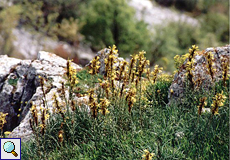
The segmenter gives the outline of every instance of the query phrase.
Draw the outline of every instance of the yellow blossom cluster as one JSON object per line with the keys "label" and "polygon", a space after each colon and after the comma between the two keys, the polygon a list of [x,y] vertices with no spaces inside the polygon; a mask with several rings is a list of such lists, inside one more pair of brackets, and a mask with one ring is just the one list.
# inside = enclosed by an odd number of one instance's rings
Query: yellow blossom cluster
{"label": "yellow blossom cluster", "polygon": [[100,99],[99,108],[99,112],[103,114],[104,115],[108,114],[109,112],[110,111],[106,108],[108,107],[110,103],[108,99],[104,98],[102,99]]}
{"label": "yellow blossom cluster", "polygon": [[111,84],[112,89],[114,92],[115,87],[114,85],[114,81],[117,77],[115,65],[113,64],[117,63],[117,58],[118,50],[117,50],[115,45],[114,44],[112,48],[110,47],[109,46],[110,50],[110,53],[109,53],[107,58],[104,59],[105,67],[105,76]]}
{"label": "yellow blossom cluster", "polygon": [[131,112],[131,109],[136,101],[136,89],[137,88],[134,87],[130,88],[126,96],[126,100],[128,103],[128,108],[129,106],[128,111]]}
{"label": "yellow blossom cluster", "polygon": [[190,54],[188,53],[184,54],[186,55],[179,56],[181,55],[176,55],[174,58],[174,62],[176,69],[179,69],[180,68],[187,58],[189,58]]}
{"label": "yellow blossom cluster", "polygon": [[199,51],[198,46],[194,45],[192,45],[192,48],[189,48],[189,58],[188,56],[190,62],[195,56],[196,54],[197,56],[197,53],[198,49]]}
{"label": "yellow blossom cluster", "polygon": [[158,66],[160,65],[155,65],[154,70],[150,73],[150,77],[147,79],[150,79],[152,83],[155,83],[157,78],[157,75],[162,72],[163,68],[161,67]]}
{"label": "yellow blossom cluster", "polygon": [[34,123],[37,127],[38,125],[38,111],[35,105],[32,105],[32,106],[30,110],[32,114],[32,117],[31,122],[33,119],[33,125]]}
{"label": "yellow blossom cluster", "polygon": [[7,123],[6,119],[5,119],[8,114],[9,113],[6,113],[0,112],[0,126],[1,130],[3,130],[4,124]]}
{"label": "yellow blossom cluster", "polygon": [[223,58],[222,65],[222,72],[223,76],[222,77],[223,79],[223,83],[226,88],[226,81],[229,75],[228,76],[229,66],[229,59],[227,58]]}
{"label": "yellow blossom cluster", "polygon": [[208,64],[207,62],[207,67],[210,75],[213,81],[215,71],[217,70],[213,68],[213,60],[214,58],[213,53],[212,55],[209,51],[206,57]]}
{"label": "yellow blossom cluster", "polygon": [[92,113],[92,117],[95,118],[97,117],[98,110],[98,106],[97,97],[95,93],[94,94],[94,89],[91,89],[88,91],[89,95],[89,106]]}
{"label": "yellow blossom cluster", "polygon": [[95,74],[99,72],[100,65],[99,56],[97,56],[91,61],[90,62],[90,68],[89,73],[94,75]]}
{"label": "yellow blossom cluster", "polygon": [[146,65],[147,66],[151,65],[150,64],[149,60],[146,60],[146,57],[143,55],[147,53],[145,51],[141,51],[140,53],[139,51],[138,59],[137,70],[136,74],[138,77],[136,80],[136,85],[137,87],[137,83],[140,82],[141,77],[143,73],[147,73]]}
{"label": "yellow blossom cluster", "polygon": [[196,51],[198,50],[198,46],[192,45],[192,48],[189,48],[189,53],[188,60],[186,64],[186,75],[190,83],[192,89],[193,88],[194,90],[194,83],[195,83],[193,78],[194,76],[192,72],[193,70],[194,58],[197,53]]}
{"label": "yellow blossom cluster", "polygon": [[127,73],[128,69],[127,65],[128,63],[128,62],[124,60],[121,64],[121,66],[119,74],[119,80],[125,79],[125,76],[128,75],[124,73]]}
{"label": "yellow blossom cluster", "polygon": [[136,69],[136,64],[138,57],[138,55],[131,55],[132,59],[131,57],[129,68],[128,79],[131,80],[131,83],[134,81]]}
{"label": "yellow blossom cluster", "polygon": [[58,133],[58,139],[60,143],[62,143],[64,139],[63,140],[63,135],[64,131],[62,130],[61,129]]}
{"label": "yellow blossom cluster", "polygon": [[144,151],[144,154],[142,156],[142,160],[152,160],[152,157],[156,155],[154,153],[150,153],[146,148]]}
{"label": "yellow blossom cluster", "polygon": [[[41,128],[41,133],[43,136],[45,132],[46,122],[49,118],[50,114],[49,116],[48,109],[44,108],[45,107],[40,107],[40,112],[39,114],[36,106],[37,105],[32,105],[31,109],[30,110],[32,114],[32,118],[30,120],[31,129],[34,131],[34,125],[35,127],[38,126]],[[38,122],[39,124],[38,119],[38,115],[42,115],[40,116],[41,118],[41,122],[39,125]]]}
{"label": "yellow blossom cluster", "polygon": [[76,75],[77,73],[76,69],[74,69],[72,65],[71,66],[72,60],[68,60],[67,63],[67,76],[71,86],[72,88],[75,84],[79,83],[78,82]]}
{"label": "yellow blossom cluster", "polygon": [[214,98],[213,96],[213,102],[211,106],[212,106],[212,110],[211,110],[213,115],[217,115],[218,113],[218,108],[224,105],[225,99],[228,98],[224,95],[223,94],[223,90],[221,93],[217,93],[215,96]]}

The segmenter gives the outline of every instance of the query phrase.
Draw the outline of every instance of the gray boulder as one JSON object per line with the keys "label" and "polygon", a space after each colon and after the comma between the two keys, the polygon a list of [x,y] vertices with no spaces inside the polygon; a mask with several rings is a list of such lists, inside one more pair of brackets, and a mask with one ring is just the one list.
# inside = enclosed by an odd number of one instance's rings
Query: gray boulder
{"label": "gray boulder", "polygon": [[[32,105],[36,105],[38,110],[43,106],[42,100],[43,94],[40,84],[40,80],[39,76],[43,77],[45,81],[44,89],[46,93],[46,98],[48,107],[52,111],[53,103],[52,97],[56,93],[61,93],[62,82],[65,83],[66,79],[62,76],[66,73],[66,69],[67,61],[64,59],[59,57],[54,54],[42,51],[39,51],[38,55],[36,60],[22,60],[9,57],[5,55],[0,57],[0,112],[7,113],[6,120],[7,122],[4,126],[4,131],[13,131],[8,137],[19,137],[24,140],[28,140],[31,136],[32,132],[29,123],[30,113],[30,109]],[[73,63],[72,67],[78,70],[83,69],[77,65]],[[65,93],[68,98],[68,89],[66,89]],[[62,102],[61,97],[58,97],[58,100]]]}

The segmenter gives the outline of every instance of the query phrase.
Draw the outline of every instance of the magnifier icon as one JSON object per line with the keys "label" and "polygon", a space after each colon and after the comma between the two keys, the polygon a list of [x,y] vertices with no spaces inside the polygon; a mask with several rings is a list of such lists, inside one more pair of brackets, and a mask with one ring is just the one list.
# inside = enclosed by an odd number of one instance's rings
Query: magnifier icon
{"label": "magnifier icon", "polygon": [[9,141],[8,141],[4,143],[3,147],[4,151],[8,153],[12,153],[16,158],[18,155],[14,150],[15,150],[15,146],[13,142]]}

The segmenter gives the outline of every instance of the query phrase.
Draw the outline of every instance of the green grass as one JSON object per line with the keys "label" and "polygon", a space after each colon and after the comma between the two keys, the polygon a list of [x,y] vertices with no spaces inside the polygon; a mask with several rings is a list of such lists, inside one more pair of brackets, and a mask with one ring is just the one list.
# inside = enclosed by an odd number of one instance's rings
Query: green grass
{"label": "green grass", "polygon": [[16,86],[17,84],[18,78],[14,79],[8,79],[8,83],[13,86]]}
{"label": "green grass", "polygon": [[[212,91],[208,92],[202,90],[195,92],[187,88],[185,98],[179,103],[172,101],[169,106],[167,98],[170,82],[161,81],[147,87],[147,91],[141,91],[148,98],[149,102],[145,104],[145,101],[137,101],[132,108],[132,112],[128,113],[128,107],[123,98],[112,101],[108,108],[110,112],[107,116],[98,113],[97,119],[92,118],[84,107],[78,108],[72,113],[65,113],[66,121],[63,126],[64,134],[64,140],[62,145],[58,141],[58,133],[62,122],[62,118],[60,114],[55,114],[50,118],[44,135],[38,134],[36,139],[22,144],[22,159],[38,160],[43,159],[53,160],[60,159],[68,159],[73,160],[84,159],[88,160],[95,159],[101,160],[125,159],[136,159],[140,160],[144,149],[156,154],[153,159],[223,159],[229,158],[229,89],[223,87],[221,82],[217,83]],[[211,113],[205,113],[198,117],[197,108],[199,97],[208,96],[208,108],[211,108],[212,98],[216,92],[220,93],[222,89],[227,97],[224,106],[219,108],[219,115],[211,116]],[[84,70],[77,75],[80,82],[78,85],[80,87],[84,84],[90,85],[95,82],[101,77],[90,75]],[[161,97],[157,92],[160,89]]]}

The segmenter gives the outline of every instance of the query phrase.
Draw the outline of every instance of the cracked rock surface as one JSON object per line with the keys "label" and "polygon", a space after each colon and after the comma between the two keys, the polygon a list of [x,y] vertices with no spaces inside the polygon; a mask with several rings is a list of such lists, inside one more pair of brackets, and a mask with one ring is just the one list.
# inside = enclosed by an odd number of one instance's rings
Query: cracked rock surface
{"label": "cracked rock surface", "polygon": [[[38,55],[36,60],[22,60],[9,57],[5,55],[1,56],[0,57],[0,112],[7,113],[6,120],[7,122],[4,126],[4,131],[13,131],[8,137],[19,137],[27,141],[30,137],[32,132],[29,124],[30,108],[32,103],[36,105],[39,109],[42,104],[42,95],[43,95],[40,84],[40,80],[39,76],[43,77],[46,81],[47,86],[44,86],[45,89],[48,108],[52,108],[52,96],[56,93],[60,92],[60,88],[62,87],[61,83],[67,81],[62,77],[66,72],[66,67],[67,61],[64,59],[59,57],[54,54],[42,51],[39,51]],[[81,70],[81,67],[73,63],[72,67],[77,70]],[[68,95],[68,93],[65,94]]]}

